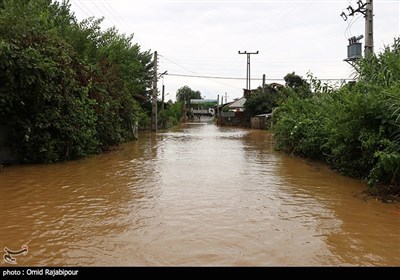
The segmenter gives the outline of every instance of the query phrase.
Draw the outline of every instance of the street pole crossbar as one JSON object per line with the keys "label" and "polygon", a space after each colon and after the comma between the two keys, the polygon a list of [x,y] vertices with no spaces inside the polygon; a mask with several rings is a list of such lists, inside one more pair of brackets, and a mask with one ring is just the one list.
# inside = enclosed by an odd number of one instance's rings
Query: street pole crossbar
{"label": "street pole crossbar", "polygon": [[247,61],[246,78],[246,88],[249,92],[251,88],[250,81],[251,83],[250,66],[250,55],[255,54],[259,54],[259,51],[255,52],[251,52],[243,51],[245,52],[238,51],[238,54],[246,54],[247,56]]}

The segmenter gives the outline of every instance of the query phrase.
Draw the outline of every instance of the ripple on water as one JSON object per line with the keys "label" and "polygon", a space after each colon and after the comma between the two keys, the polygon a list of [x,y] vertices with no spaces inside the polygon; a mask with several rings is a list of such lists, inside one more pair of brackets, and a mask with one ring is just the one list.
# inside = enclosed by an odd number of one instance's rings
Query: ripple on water
{"label": "ripple on water", "polygon": [[208,124],[191,124],[160,133],[141,133],[139,141],[122,145],[121,149],[87,159],[51,165],[34,165],[7,167],[1,171],[1,245],[19,249],[24,242],[29,242],[29,254],[18,260],[21,265],[201,265],[267,266],[274,265],[400,265],[400,220],[396,215],[397,207],[370,200],[366,202],[354,194],[362,191],[365,186],[362,182],[338,175],[323,165],[287,156],[274,151],[272,136],[264,131],[221,127]]}

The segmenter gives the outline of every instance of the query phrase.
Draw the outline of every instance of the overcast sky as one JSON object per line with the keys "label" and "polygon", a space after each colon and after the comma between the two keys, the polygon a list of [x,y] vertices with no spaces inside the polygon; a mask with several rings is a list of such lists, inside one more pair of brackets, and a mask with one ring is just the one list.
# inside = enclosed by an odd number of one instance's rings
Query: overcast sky
{"label": "overcast sky", "polygon": [[[215,98],[219,95],[227,93],[228,101],[242,96],[246,83],[246,55],[239,55],[238,51],[259,52],[259,55],[251,55],[251,87],[255,88],[260,85],[263,73],[269,79],[281,79],[288,73],[294,71],[305,78],[309,70],[317,77],[323,79],[338,79],[351,77],[352,69],[343,59],[347,56],[348,37],[356,35],[364,34],[364,19],[361,14],[350,18],[345,22],[340,16],[341,12],[350,5],[358,7],[356,1],[326,1],[322,0],[306,1],[293,0],[289,1],[257,0],[253,1],[160,0],[70,0],[72,10],[79,20],[92,16],[105,18],[103,24],[104,28],[115,26],[121,33],[134,34],[134,42],[139,44],[143,50],[159,51],[159,73],[169,71],[164,77],[165,92],[170,94],[165,98],[175,100],[175,91],[186,84],[194,90],[199,90],[205,98]],[[374,34],[375,52],[381,51],[384,46],[392,43],[394,38],[400,35],[400,0],[374,0]],[[241,78],[242,79],[230,79],[187,77],[176,75]],[[161,92],[162,78],[158,85]]]}

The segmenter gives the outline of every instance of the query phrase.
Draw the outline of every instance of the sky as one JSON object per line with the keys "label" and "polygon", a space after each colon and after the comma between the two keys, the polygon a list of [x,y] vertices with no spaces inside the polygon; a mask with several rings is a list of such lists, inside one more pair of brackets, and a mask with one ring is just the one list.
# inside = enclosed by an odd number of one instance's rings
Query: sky
{"label": "sky", "polygon": [[[339,15],[350,5],[354,8],[358,7],[357,1],[302,0],[257,0],[253,1],[223,0],[218,1],[202,0],[70,0],[71,9],[79,20],[93,16],[97,18],[104,17],[102,25],[104,29],[114,26],[122,33],[134,35],[133,43],[138,43],[143,51],[158,51],[159,73],[167,72],[158,82],[159,91],[164,83],[166,100],[175,100],[176,90],[186,85],[195,90],[199,90],[205,98],[216,99],[218,95],[226,96],[227,101],[242,97],[246,82],[246,70],[247,56],[237,52],[260,52],[251,56],[251,88],[256,88],[262,84],[262,75],[266,75],[266,83],[275,82],[284,83],[283,78],[287,73],[294,72],[306,79],[308,71],[320,79],[352,79],[354,71],[351,66],[342,60],[347,57],[348,37],[364,34],[364,16],[359,14],[344,21]],[[386,46],[392,44],[394,38],[400,36],[400,0],[374,0],[374,52],[380,52]]]}

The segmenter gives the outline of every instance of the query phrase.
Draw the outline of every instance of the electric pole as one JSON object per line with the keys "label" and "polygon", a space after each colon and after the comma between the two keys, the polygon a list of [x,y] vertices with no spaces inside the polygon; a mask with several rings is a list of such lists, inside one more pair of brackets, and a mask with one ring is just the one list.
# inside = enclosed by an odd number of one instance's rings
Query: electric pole
{"label": "electric pole", "polygon": [[339,15],[345,20],[343,21],[347,21],[348,17],[353,16],[358,13],[360,13],[364,15],[365,21],[365,40],[364,53],[364,57],[368,57],[369,55],[373,54],[374,43],[373,36],[373,0],[365,0],[365,4],[364,2],[360,0],[357,2],[358,6],[357,8],[353,8],[352,6],[347,7],[348,12],[347,16],[345,12],[343,12]]}
{"label": "electric pole", "polygon": [[265,82],[266,76],[267,75],[263,74],[262,83],[262,93],[264,93],[265,86]]}
{"label": "electric pole", "polygon": [[250,74],[250,55],[253,54],[258,54],[259,52],[260,51],[255,52],[251,52],[243,51],[245,52],[238,51],[238,54],[246,54],[247,56],[247,62],[246,79],[246,89],[250,92],[251,87],[250,84],[251,77]]}
{"label": "electric pole", "polygon": [[366,8],[365,23],[365,45],[364,50],[365,58],[374,53],[373,52],[374,43],[373,36],[373,0],[366,0],[367,4]]}
{"label": "electric pole", "polygon": [[219,99],[219,95],[217,95],[217,109],[216,107],[217,111],[216,113],[217,121],[217,125],[221,124],[220,123],[220,108]]}
{"label": "electric pole", "polygon": [[164,110],[164,96],[165,90],[165,86],[163,83],[162,88],[162,110]]}
{"label": "electric pole", "polygon": [[157,51],[155,51],[154,54],[154,61],[153,78],[153,82],[152,101],[152,106],[151,125],[151,130],[153,131],[157,131],[157,79],[158,81],[157,72],[157,66],[158,68],[157,61]]}
{"label": "electric pole", "polygon": [[158,75],[160,76],[158,77],[162,77],[162,105],[161,110],[164,110],[164,98],[165,90],[164,79],[164,75],[165,75],[169,74],[167,72],[167,70],[162,73]]}

